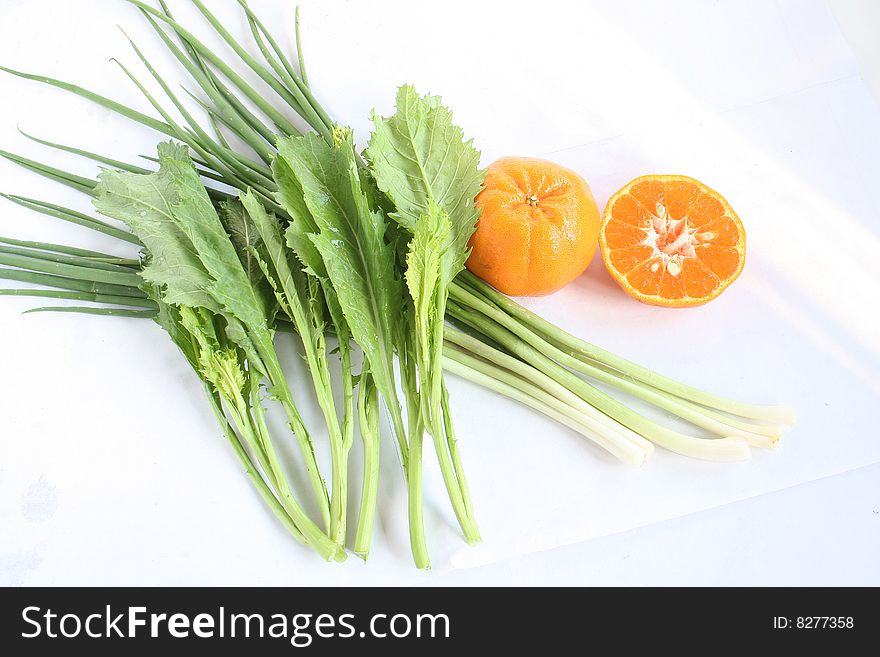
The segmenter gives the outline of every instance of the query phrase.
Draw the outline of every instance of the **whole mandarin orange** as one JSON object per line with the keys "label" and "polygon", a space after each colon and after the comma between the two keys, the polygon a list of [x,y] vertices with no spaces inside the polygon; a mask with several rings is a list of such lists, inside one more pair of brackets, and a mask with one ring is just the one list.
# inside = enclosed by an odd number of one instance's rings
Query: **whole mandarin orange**
{"label": "whole mandarin orange", "polygon": [[519,157],[504,157],[489,166],[482,191],[475,201],[482,211],[475,232],[470,241],[472,252],[467,262],[468,269],[503,293],[514,296],[533,296],[551,294],[577,277],[587,268],[597,249],[600,225],[600,214],[589,186],[578,174],[557,164],[539,159]]}

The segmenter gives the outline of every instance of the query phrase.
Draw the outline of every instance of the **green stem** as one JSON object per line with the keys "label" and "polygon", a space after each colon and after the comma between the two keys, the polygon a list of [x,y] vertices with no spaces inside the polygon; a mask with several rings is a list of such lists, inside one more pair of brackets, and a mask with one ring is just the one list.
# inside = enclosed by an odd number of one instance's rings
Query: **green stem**
{"label": "green stem", "polygon": [[[265,446],[268,459],[268,467],[275,474],[279,487],[278,491],[281,503],[305,538],[308,545],[314,549],[326,560],[344,561],[345,553],[337,544],[330,540],[310,518],[305,513],[292,494],[286,480],[282,474],[282,467],[270,440]],[[259,442],[259,438],[252,423],[248,421],[249,415],[244,399],[240,395],[235,399],[230,401],[230,413],[238,426],[239,430],[246,436],[253,449]]]}
{"label": "green stem", "polygon": [[[316,330],[310,319],[320,312],[317,306],[317,300],[313,295],[308,301],[299,296],[300,288],[292,279],[293,274],[283,259],[273,253],[269,256],[278,271],[284,272],[279,278],[284,293],[279,299],[282,308],[292,321],[301,339],[312,384],[328,430],[331,453],[331,493],[329,499],[329,521],[327,526],[330,538],[341,546],[345,544],[347,495],[347,460],[348,452],[340,425],[333,395],[325,338],[323,328]],[[314,304],[308,318],[305,303]],[[319,290],[319,284],[315,279],[314,288]]]}
{"label": "green stem", "polygon": [[[354,397],[354,378],[352,374],[350,346],[345,338],[340,338],[338,347],[343,390],[342,444],[341,449],[344,455],[341,466],[342,473],[346,482],[342,490],[345,497],[343,498],[346,503],[348,494],[347,488],[348,462],[350,452],[353,446],[356,417]],[[345,542],[346,533],[343,526],[341,536],[342,542]],[[343,517],[345,517],[345,509],[342,509]]]}
{"label": "green stem", "polygon": [[[457,441],[455,434],[450,407],[448,390],[444,379],[441,383],[441,406],[446,443],[450,454],[457,481],[459,485],[464,506],[464,511],[471,524],[470,529],[472,533],[470,537],[466,536],[469,542],[473,543],[481,541],[476,524],[472,500],[465,476]],[[442,364],[442,349],[437,361]]]}
{"label": "green stem", "polygon": [[[422,500],[422,442],[423,430],[410,430],[406,467],[408,499],[408,514],[410,535],[411,551],[416,567],[422,569],[430,569],[430,562],[425,533]],[[416,424],[421,424],[421,420],[416,420]]]}
{"label": "green stem", "polygon": [[297,527],[282,505],[262,477],[241,442],[237,434],[226,418],[218,396],[206,386],[206,391],[215,417],[225,436],[232,446],[235,453],[245,470],[248,477],[261,497],[276,517],[294,538],[302,544],[306,544],[306,539]]}
{"label": "green stem", "polygon": [[329,536],[340,545],[345,545],[347,494],[347,459],[348,453],[340,426],[334,399],[323,331],[312,331],[308,326],[307,319],[294,312],[292,318],[302,338],[308,367],[319,406],[322,412],[328,431],[331,450],[331,482]]}
{"label": "green stem", "polygon": [[307,357],[318,401],[328,428],[331,451],[331,465],[332,493],[330,499],[330,538],[341,545],[345,545],[346,527],[348,450],[340,426],[334,401],[323,333],[316,336],[318,347],[310,350],[315,353]]}
{"label": "green stem", "polygon": [[[227,181],[239,189],[245,189],[254,183],[254,172],[242,166],[238,166],[236,162],[232,160],[224,149],[214,142],[202,131],[198,133],[181,126],[155,98],[133,73],[119,61],[113,60],[153,106],[175,131],[173,136],[186,144],[202,157],[209,166],[224,175]],[[159,84],[170,94],[164,83]],[[184,118],[188,117],[188,113],[184,113]]]}
{"label": "green stem", "polygon": [[[297,57],[300,68],[300,74],[295,71],[272,35],[244,0],[238,0],[248,15],[248,19],[251,24],[253,36],[265,59],[276,73],[291,94],[296,97],[296,103],[290,106],[310,124],[317,118],[325,128],[331,130],[334,123],[312,94],[309,84],[302,50],[299,14],[299,6],[295,11],[295,30]],[[276,56],[271,55],[262,40],[261,33],[269,43]],[[313,125],[316,131],[320,133],[323,131]],[[304,108],[308,108],[307,113],[299,110]],[[306,118],[305,114],[311,115]]]}
{"label": "green stem", "polygon": [[539,350],[548,357],[564,366],[588,376],[605,384],[610,385],[672,413],[704,429],[722,437],[740,437],[745,439],[751,444],[762,446],[770,446],[766,437],[737,427],[702,412],[700,408],[692,404],[688,404],[681,398],[666,394],[638,380],[635,376],[625,375],[605,365],[599,365],[587,360],[579,359],[533,333],[528,327],[520,325],[500,308],[487,300],[482,299],[475,303],[476,294],[469,291],[459,292],[460,298],[466,303],[470,303],[476,310],[487,314]]}
{"label": "green stem", "polygon": [[[129,39],[130,45],[146,68],[160,86],[167,97],[178,110],[207,152],[212,155],[216,155],[228,165],[253,182],[255,174],[259,174],[264,181],[271,178],[271,172],[260,164],[214,141],[210,136],[200,125],[172,91],[170,87],[159,74],[135,43]],[[242,138],[262,157],[270,162],[273,152],[264,141],[258,139],[250,140],[245,133]],[[175,125],[165,112],[159,108],[153,98],[124,66],[123,69],[172,126]]]}
{"label": "green stem", "polygon": [[725,417],[709,408],[697,405],[683,398],[675,396],[632,379],[604,366],[578,361],[576,365],[568,365],[573,369],[626,392],[667,411],[691,423],[719,436],[736,436],[744,438],[753,446],[767,448],[775,447],[783,430],[777,425],[762,426],[729,417]]}
{"label": "green stem", "polygon": [[214,66],[253,103],[275,123],[279,130],[286,135],[300,134],[294,125],[258,92],[251,86],[216,54],[190,32],[174,20],[139,0],[126,0],[139,8],[144,12],[151,15],[165,23],[192,46],[203,58]]}
{"label": "green stem", "polygon": [[16,296],[40,298],[53,298],[66,300],[87,301],[95,303],[119,305],[152,310],[158,310],[158,306],[150,300],[108,295],[102,295],[73,291],[26,289],[0,289],[0,296]]}
{"label": "green stem", "polygon": [[360,432],[363,443],[364,458],[363,477],[360,506],[354,544],[354,552],[366,561],[369,555],[377,505],[380,461],[380,432],[378,407],[379,403],[377,390],[368,371],[364,370],[361,374],[361,378],[358,390],[358,411]]}
{"label": "green stem", "polygon": [[54,313],[67,313],[106,316],[133,318],[153,319],[157,314],[155,310],[130,310],[114,308],[80,307],[82,306],[48,306],[28,309],[23,314],[27,314],[47,312]]}
{"label": "green stem", "polygon": [[31,246],[25,247],[0,245],[0,255],[22,256],[50,262],[89,268],[99,270],[128,274],[136,273],[129,267],[104,261],[103,259],[58,253]]}
{"label": "green stem", "polygon": [[[575,337],[508,298],[468,271],[464,271],[458,276],[467,286],[510,316],[557,346],[565,348],[571,356],[587,361],[602,363],[651,386],[702,405],[736,415],[786,424],[793,423],[793,414],[790,409],[782,407],[745,404],[700,390],[666,377]],[[461,288],[456,282],[452,285]]]}
{"label": "green stem", "polygon": [[422,454],[423,436],[425,429],[422,413],[417,377],[418,373],[417,341],[412,331],[402,331],[402,321],[399,327],[402,333],[398,342],[401,347],[401,381],[407,406],[408,438],[404,443],[405,449],[401,454],[402,462],[407,482],[408,515],[411,551],[416,566],[420,568],[430,568],[430,561],[425,534],[422,499]]}
{"label": "green stem", "polygon": [[278,361],[271,338],[267,336],[256,336],[255,343],[262,359],[268,369],[267,374],[273,393],[278,399],[285,411],[291,428],[299,444],[308,474],[321,514],[325,527],[329,530],[330,524],[330,506],[328,493],[318,467],[313,443],[293,399],[284,374]]}
{"label": "green stem", "polygon": [[343,340],[347,341],[347,338],[339,338],[339,351],[341,372],[343,383],[343,442],[349,450],[353,446],[356,415],[354,397],[354,377],[352,373],[351,356],[350,348],[347,344],[343,345]]}
{"label": "green stem", "polygon": [[[135,287],[106,284],[92,281],[65,277],[25,270],[0,268],[0,279],[12,280],[65,290],[71,290],[99,295],[107,295],[131,298],[139,303],[146,302],[146,296],[143,291]],[[130,302],[122,305],[132,305]]]}
{"label": "green stem", "polygon": [[104,262],[136,268],[140,266],[140,260],[123,258],[109,254],[70,246],[44,242],[21,240],[5,237],[0,237],[0,244],[4,244],[32,249],[47,251],[69,255],[78,256],[93,262]]}
{"label": "green stem", "polygon": [[123,170],[140,174],[148,174],[152,172],[145,168],[136,166],[119,160],[81,149],[71,146],[49,141],[32,135],[19,128],[19,132],[24,136],[32,141],[56,150],[69,153],[106,165],[115,169]]}
{"label": "green stem", "polygon": [[295,37],[297,54],[297,58],[300,70],[300,76],[305,86],[310,88],[310,84],[304,58],[302,44],[300,25],[300,9],[298,5],[295,10]]}
{"label": "green stem", "polygon": [[438,298],[434,312],[435,319],[431,322],[426,318],[418,322],[419,326],[431,331],[431,335],[427,335],[420,329],[417,336],[417,351],[421,360],[421,401],[423,422],[430,430],[444,483],[457,520],[467,542],[471,544],[481,542],[480,534],[472,515],[472,505],[460,460],[457,466],[452,460],[450,448],[458,452],[450,418],[443,413],[443,393],[442,364],[444,303]]}
{"label": "green stem", "polygon": [[[606,415],[561,384],[533,366],[491,346],[484,341],[447,325],[445,333],[446,346],[443,353],[449,357],[453,345],[487,362],[481,362],[481,371],[502,380],[526,394],[539,397],[545,404],[565,413],[576,412],[583,427],[578,431],[625,463],[641,466],[653,451],[652,443]],[[489,370],[488,363],[496,366]]]}
{"label": "green stem", "polygon": [[52,275],[109,284],[136,287],[143,282],[139,275],[130,271],[109,271],[91,266],[80,266],[28,256],[0,252],[0,265],[19,268]]}
{"label": "green stem", "polygon": [[223,25],[205,6],[200,0],[192,0],[214,29],[245,63],[255,73],[282,99],[290,105],[315,130],[328,139],[330,134],[329,126],[325,125],[298,86],[288,89],[240,45]]}
{"label": "green stem", "polygon": [[[500,394],[535,410],[593,441],[595,433],[588,417],[541,389],[506,371],[493,367],[487,363],[450,347],[444,351],[444,368],[452,374]],[[644,464],[645,454],[633,454],[630,464],[638,466]]]}
{"label": "green stem", "polygon": [[[183,53],[149,13],[143,12],[146,19],[160,38],[179,62],[190,74],[195,81],[215,104],[218,111],[226,120],[234,122],[237,117],[258,134],[266,143],[274,146],[276,136],[273,131],[248,109],[226,85],[217,77],[192,45],[183,38],[179,39],[188,56]],[[173,18],[164,0],[159,1],[166,16]]]}
{"label": "green stem", "polygon": [[87,99],[126,117],[162,133],[173,136],[173,131],[170,126],[147,115],[133,110],[122,104],[73,84],[44,76],[26,73],[0,66],[0,70],[15,76],[53,86]]}
{"label": "green stem", "polygon": [[[746,440],[738,437],[728,437],[716,439],[701,439],[666,428],[639,414],[564,368],[546,355],[553,351],[553,347],[542,340],[500,310],[490,308],[483,302],[466,291],[458,289],[451,294],[455,298],[466,299],[472,308],[476,307],[481,311],[466,309],[457,303],[450,303],[449,307],[454,317],[478,330],[497,342],[514,355],[529,363],[572,391],[600,411],[660,446],[683,455],[712,460],[745,460],[749,458],[749,447]],[[519,336],[513,329],[519,330]]]}
{"label": "green stem", "polygon": [[31,210],[111,236],[138,246],[142,246],[138,238],[126,231],[84,214],[67,208],[35,199],[0,192],[0,196],[14,203]]}
{"label": "green stem", "polygon": [[96,181],[64,171],[36,161],[4,150],[0,150],[0,156],[22,167],[32,171],[44,177],[61,183],[78,191],[89,196],[93,196]]}
{"label": "green stem", "polygon": [[256,443],[253,447],[261,463],[265,464],[264,471],[271,485],[275,490],[279,490],[279,476],[283,476],[283,472],[276,473],[269,465],[268,451],[271,446],[271,439],[266,422],[264,409],[260,393],[260,381],[261,377],[254,372],[249,372],[249,406],[252,410],[254,432],[257,439]]}

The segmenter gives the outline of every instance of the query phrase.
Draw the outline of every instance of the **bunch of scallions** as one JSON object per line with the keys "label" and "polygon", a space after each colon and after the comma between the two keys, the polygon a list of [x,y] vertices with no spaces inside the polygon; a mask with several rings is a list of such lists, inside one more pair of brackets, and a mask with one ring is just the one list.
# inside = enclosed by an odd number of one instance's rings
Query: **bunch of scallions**
{"label": "bunch of scallions", "polygon": [[[444,370],[525,404],[574,430],[629,464],[642,465],[657,445],[686,456],[728,461],[748,459],[750,447],[773,447],[793,415],[787,408],[744,404],[704,392],[651,371],[568,334],[487,285],[464,268],[468,241],[479,217],[473,201],[483,182],[478,154],[437,97],[419,95],[410,85],[399,88],[395,115],[373,118],[374,128],[364,153],[357,152],[352,131],[334,122],[313,96],[303,60],[297,12],[295,57],[289,57],[244,0],[239,0],[259,56],[237,41],[200,0],[190,0],[250,74],[259,77],[265,89],[258,91],[231,65],[176,20],[163,0],[155,8],[138,0],[127,0],[136,6],[189,77],[188,101],[177,95],[133,42],[134,51],[167,97],[160,102],[130,70],[119,65],[156,110],[153,117],[67,82],[4,68],[7,73],[51,85],[88,99],[163,135],[157,155],[139,164],[31,137],[45,146],[83,156],[102,165],[103,172],[94,180],[1,150],[4,158],[93,197],[96,210],[112,222],[42,200],[4,193],[11,202],[141,247],[138,260],[71,246],[0,238],[0,278],[31,284],[28,288],[0,290],[0,294],[61,299],[95,304],[41,307],[32,309],[154,319],[169,335],[203,383],[215,417],[260,495],[289,532],[328,560],[343,560],[349,547],[365,559],[369,554],[378,487],[380,408],[385,408],[407,484],[411,548],[417,567],[430,566],[422,515],[422,438],[430,437],[461,532],[468,543],[480,540],[456,439]],[[305,426],[275,349],[276,341],[296,333],[327,431]],[[311,518],[294,492],[265,416],[270,404],[281,406],[301,452],[320,518]],[[346,522],[348,457],[357,433],[364,444],[364,471],[357,526],[349,543]],[[692,435],[666,427],[624,404],[605,390],[619,390],[681,418],[698,428]],[[326,436],[331,454],[330,486],[318,468],[313,439]],[[284,115],[291,109],[311,128],[304,134]],[[363,352],[363,367],[353,372],[353,348]],[[330,376],[333,358],[341,371],[341,378]]]}

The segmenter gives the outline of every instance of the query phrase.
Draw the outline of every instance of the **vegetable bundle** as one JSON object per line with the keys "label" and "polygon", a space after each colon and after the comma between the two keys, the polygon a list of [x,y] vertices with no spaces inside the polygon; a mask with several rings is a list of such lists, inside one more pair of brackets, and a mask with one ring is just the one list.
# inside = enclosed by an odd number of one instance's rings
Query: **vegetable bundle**
{"label": "vegetable bundle", "polygon": [[[373,116],[374,129],[363,154],[358,152],[352,130],[334,122],[313,96],[303,61],[297,21],[297,56],[290,60],[245,0],[239,0],[262,58],[253,57],[199,0],[191,1],[244,65],[260,78],[281,108],[293,110],[312,129],[302,135],[278,107],[174,18],[163,0],[157,9],[137,0],[127,0],[137,7],[198,89],[188,91],[208,121],[200,121],[133,43],[134,51],[167,95],[167,104],[156,99],[130,70],[122,69],[146,96],[160,118],[149,116],[70,83],[7,69],[2,70],[86,97],[172,139],[158,145],[157,171],[87,150],[36,140],[46,145],[89,158],[107,167],[96,181],[6,152],[0,154],[27,168],[95,197],[95,209],[119,225],[38,199],[4,194],[7,199],[36,211],[110,235],[142,248],[139,261],[70,246],[0,239],[0,278],[35,284],[42,289],[1,290],[0,294],[31,295],[99,304],[34,309],[154,318],[172,339],[204,385],[217,420],[261,496],[292,535],[329,560],[344,560],[346,547],[367,558],[378,492],[380,406],[385,408],[407,486],[411,549],[417,567],[430,566],[422,513],[421,473],[424,437],[430,437],[455,516],[468,543],[481,540],[457,442],[444,371],[466,378],[537,410],[584,435],[625,462],[641,465],[656,445],[688,456],[719,460],[745,460],[751,447],[774,446],[792,415],[787,409],[738,403],[686,386],[591,345],[546,322],[463,269],[478,217],[473,200],[481,189],[480,156],[438,98],[401,86],[392,117]],[[275,349],[278,338],[298,334],[331,453],[330,490],[315,458],[316,429],[305,425]],[[275,447],[284,436],[272,435],[265,420],[268,405],[278,403],[301,452],[320,519],[311,519],[298,499]],[[347,539],[347,460],[357,434],[364,443],[365,462],[357,525],[351,545]],[[668,428],[627,406],[607,390],[620,390],[676,415],[704,432],[685,433]],[[353,349],[363,353],[362,369],[354,373]],[[342,373],[339,381],[330,374],[334,357]],[[335,354],[326,336],[335,336]]]}

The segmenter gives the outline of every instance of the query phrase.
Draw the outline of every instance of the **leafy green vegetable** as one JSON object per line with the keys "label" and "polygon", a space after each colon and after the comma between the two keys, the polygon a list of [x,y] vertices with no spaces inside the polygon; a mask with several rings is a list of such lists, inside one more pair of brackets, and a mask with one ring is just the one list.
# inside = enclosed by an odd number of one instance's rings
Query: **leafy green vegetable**
{"label": "leafy green vegetable", "polygon": [[[402,284],[394,269],[394,254],[385,242],[385,221],[381,214],[371,211],[360,185],[351,135],[347,134],[339,144],[330,144],[313,135],[283,139],[278,142],[279,156],[296,176],[305,206],[317,232],[306,232],[334,288],[347,324],[355,340],[364,351],[373,377],[391,415],[394,430],[405,461],[405,432],[394,379],[395,321],[400,316]],[[306,214],[296,204],[297,190],[282,178],[282,197],[292,217],[291,226],[307,221]],[[317,274],[322,273],[313,253],[303,246],[304,241],[298,227],[288,231],[288,241],[298,245],[297,252],[307,254],[305,265]]]}
{"label": "leafy green vegetable", "polygon": [[442,408],[444,387],[442,369],[443,330],[449,286],[463,267],[469,253],[468,243],[475,229],[478,213],[474,201],[481,188],[483,173],[479,168],[479,154],[470,141],[465,141],[463,131],[452,122],[452,115],[436,96],[419,96],[412,86],[404,86],[398,91],[396,113],[386,119],[373,114],[375,128],[366,151],[377,186],[394,204],[393,218],[412,235],[406,257],[406,281],[414,306],[415,346],[417,357],[421,415],[433,438],[443,477],[459,522],[469,543],[480,540],[464,475],[459,462],[452,459],[452,420],[443,421]]}
{"label": "leafy green vegetable", "polygon": [[[272,164],[273,175],[278,184],[277,198],[280,205],[285,208],[291,219],[284,233],[286,245],[299,261],[305,273],[312,278],[311,287],[319,286],[337,338],[340,363],[342,369],[344,414],[340,438],[343,446],[338,452],[347,454],[353,443],[355,418],[354,401],[354,380],[351,363],[351,331],[336,290],[331,280],[321,254],[312,239],[320,230],[311,213],[305,200],[301,184],[283,157],[277,157]],[[372,523],[372,514],[363,514],[363,503],[357,532],[368,544]],[[340,479],[345,478],[346,470],[344,463],[334,461]],[[323,330],[316,325],[312,334],[316,340],[323,340]],[[377,485],[377,481],[364,481],[364,491],[372,491]],[[368,379],[369,362],[365,362],[362,369],[361,381]],[[367,476],[378,479],[378,470],[366,472]],[[317,320],[319,313],[313,303],[312,320]],[[344,535],[344,512],[341,516]],[[316,291],[312,293],[313,302],[317,295]],[[375,496],[371,500],[375,505]],[[365,417],[361,412],[361,420]]]}
{"label": "leafy green vegetable", "polygon": [[[329,524],[329,504],[323,481],[318,470],[312,443],[293,400],[275,351],[270,323],[274,317],[274,305],[253,282],[255,270],[248,271],[243,264],[258,256],[252,236],[246,239],[248,252],[239,256],[204,188],[184,147],[170,142],[159,146],[160,171],[147,175],[109,171],[100,175],[95,206],[99,212],[125,222],[145,245],[146,264],[141,274],[158,299],[166,304],[197,309],[225,319],[225,335],[247,355],[250,365],[269,378],[271,395],[282,403],[306,460],[306,465],[325,520]],[[218,389],[218,380],[235,380],[228,355],[219,360],[205,337],[205,325],[190,321],[188,329],[199,341],[203,356],[200,362],[202,375]],[[237,219],[244,225],[244,216]],[[247,213],[252,221],[255,214]]]}
{"label": "leafy green vegetable", "polygon": [[[333,395],[325,338],[325,322],[320,287],[307,277],[290,258],[277,217],[267,212],[253,193],[249,192],[240,197],[249,220],[253,225],[266,255],[266,261],[260,258],[255,246],[250,247],[264,276],[269,280],[282,310],[293,323],[303,342],[306,360],[316,393],[329,433],[332,456],[332,477],[333,487],[330,512],[330,537],[340,545],[344,545],[345,539],[347,493],[347,458],[351,440],[347,440],[340,425]],[[343,369],[350,368],[349,363],[343,363]],[[350,378],[350,372],[344,372],[344,377]]]}
{"label": "leafy green vegetable", "polygon": [[[332,289],[329,299],[331,310],[337,305],[348,331],[363,350],[370,374],[389,411],[402,463],[405,469],[409,455],[409,446],[394,374],[394,353],[402,348],[399,341],[403,291],[402,283],[395,270],[396,255],[385,239],[386,222],[382,212],[370,210],[368,198],[363,190],[350,131],[336,129],[334,143],[329,143],[313,135],[283,139],[278,142],[279,156],[274,168],[280,189],[279,199],[285,206],[292,220],[287,231],[288,242],[310,272],[325,281],[325,288]],[[410,524],[414,558],[420,567],[427,567],[428,559],[423,530]],[[411,486],[409,498],[421,510],[421,494]],[[371,491],[376,484],[369,482],[366,490]],[[371,525],[371,515],[361,516]],[[366,473],[376,478],[378,471]]]}

